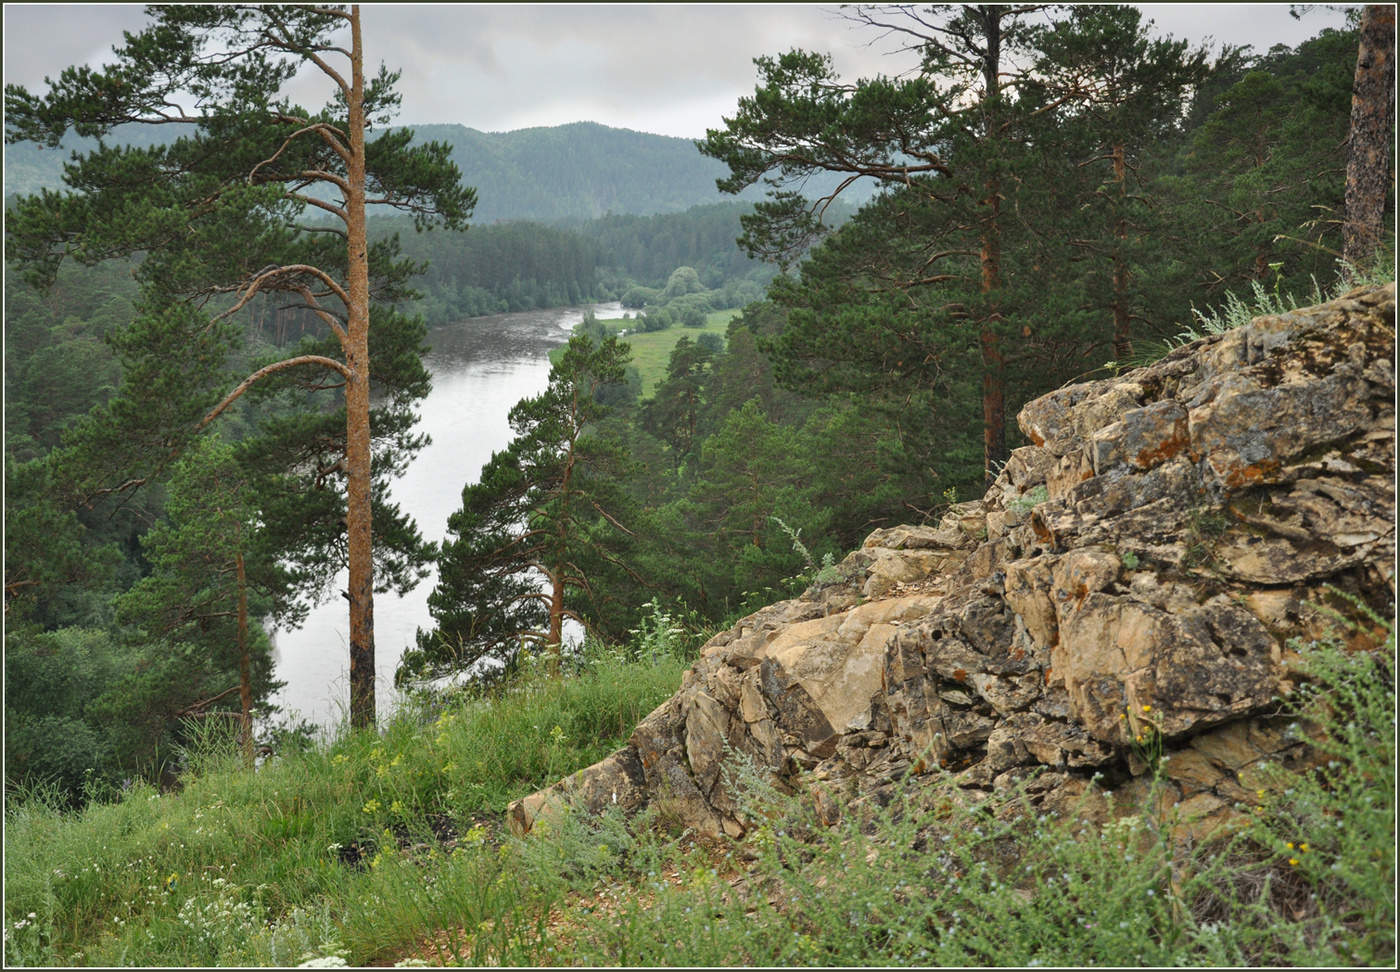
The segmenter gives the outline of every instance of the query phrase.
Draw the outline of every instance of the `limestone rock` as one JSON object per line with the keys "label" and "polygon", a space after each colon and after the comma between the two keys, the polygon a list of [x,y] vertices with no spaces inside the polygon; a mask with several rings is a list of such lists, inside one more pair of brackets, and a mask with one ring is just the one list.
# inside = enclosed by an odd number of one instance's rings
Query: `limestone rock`
{"label": "limestone rock", "polygon": [[[879,530],[839,565],[838,579],[757,612],[708,642],[675,696],[644,719],[622,751],[510,807],[510,825],[521,834],[569,802],[588,811],[651,805],[703,834],[744,833],[725,762],[739,752],[789,787],[818,779],[824,816],[841,812],[828,781],[873,794],[903,773],[949,772],[971,795],[1009,785],[1040,766],[1034,797],[1048,809],[1075,807],[1096,768],[1141,775],[1140,735],[1160,735],[1168,805],[1176,805],[1193,837],[1222,825],[1259,782],[1264,761],[1301,759],[1306,746],[1286,736],[1271,714],[1293,683],[1289,638],[1316,636],[1323,585],[1336,585],[1383,610],[1395,594],[1394,283],[1201,340],[1129,375],[1063,388],[1026,405],[1018,422],[1032,445],[1016,449],[984,499],[952,507],[937,524]],[[1117,799],[1132,800],[1148,783],[1140,775],[1117,788]]]}

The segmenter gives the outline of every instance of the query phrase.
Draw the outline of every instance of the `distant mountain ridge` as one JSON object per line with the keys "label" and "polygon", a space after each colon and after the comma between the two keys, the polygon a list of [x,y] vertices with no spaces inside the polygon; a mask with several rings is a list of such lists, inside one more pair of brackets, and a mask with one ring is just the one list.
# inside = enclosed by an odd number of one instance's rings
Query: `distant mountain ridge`
{"label": "distant mountain ridge", "polygon": [[[591,121],[497,133],[482,132],[459,124],[409,125],[420,141],[447,142],[467,184],[477,188],[478,200],[474,222],[525,220],[549,223],[593,219],[607,214],[648,215],[683,211],[692,207],[735,198],[719,193],[714,182],[728,173],[724,164],[700,154],[691,140],[608,127]],[[42,149],[30,142],[6,146],[4,161],[4,195],[61,188],[62,166],[72,151],[92,148],[96,140],[69,137],[60,150]],[[178,135],[173,126],[128,126],[119,128],[108,142],[150,145]],[[738,198],[756,200],[762,194],[752,188]],[[858,204],[869,197],[870,190],[850,199]],[[808,188],[816,192],[828,187],[814,184]]]}

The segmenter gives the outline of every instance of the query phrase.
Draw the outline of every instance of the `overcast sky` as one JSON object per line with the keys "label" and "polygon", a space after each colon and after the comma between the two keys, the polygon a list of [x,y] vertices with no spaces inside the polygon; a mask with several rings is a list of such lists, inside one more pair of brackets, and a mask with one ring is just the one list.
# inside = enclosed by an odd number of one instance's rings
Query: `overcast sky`
{"label": "overcast sky", "polygon": [[[738,98],[754,91],[753,57],[798,47],[832,53],[837,68],[846,78],[897,73],[907,66],[870,29],[856,29],[841,18],[837,5],[766,4],[569,4],[549,5],[365,4],[362,9],[367,59],[402,71],[400,124],[458,123],[487,132],[582,121],[695,139],[733,112]],[[102,64],[125,30],[138,30],[147,22],[139,5],[8,4],[4,5],[4,81],[43,91],[43,79],[74,63]],[[1161,33],[1198,42],[1249,44],[1262,53],[1275,43],[1295,44],[1345,19],[1340,10],[1314,7],[1299,21],[1290,16],[1288,4],[1192,4],[1142,5]],[[319,92],[303,99],[318,106],[326,98]]]}

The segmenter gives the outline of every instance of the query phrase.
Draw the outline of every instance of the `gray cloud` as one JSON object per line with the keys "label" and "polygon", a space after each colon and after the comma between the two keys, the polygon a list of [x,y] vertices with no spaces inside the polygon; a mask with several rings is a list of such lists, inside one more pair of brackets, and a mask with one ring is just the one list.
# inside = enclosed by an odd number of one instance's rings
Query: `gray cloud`
{"label": "gray cloud", "polygon": [[[830,52],[844,76],[898,73],[910,62],[886,53],[893,44],[845,23],[834,5],[777,4],[605,5],[573,4],[529,5],[365,4],[364,33],[369,60],[402,70],[402,123],[453,122],[484,130],[504,130],[582,120],[684,137],[698,137],[734,110],[738,98],[753,91],[753,57],[799,47]],[[146,22],[141,6],[9,4],[5,5],[4,80],[36,88],[71,63],[100,63],[125,30],[137,30]],[[1338,11],[1317,9],[1295,22],[1284,4],[1156,4],[1143,8],[1162,32],[1191,39],[1249,43],[1262,52],[1278,41],[1293,44],[1343,20]],[[294,92],[315,104],[324,101],[324,84]]]}

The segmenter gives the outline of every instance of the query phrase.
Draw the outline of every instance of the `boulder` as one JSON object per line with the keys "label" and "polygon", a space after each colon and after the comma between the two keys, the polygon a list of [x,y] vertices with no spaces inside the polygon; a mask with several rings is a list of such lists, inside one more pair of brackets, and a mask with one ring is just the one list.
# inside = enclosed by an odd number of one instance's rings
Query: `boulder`
{"label": "boulder", "polygon": [[1048,809],[1070,806],[1095,772],[1118,776],[1120,798],[1147,785],[1141,739],[1152,734],[1164,749],[1165,803],[1185,811],[1196,837],[1225,821],[1259,784],[1257,769],[1265,760],[1296,759],[1302,744],[1284,735],[1273,713],[1292,685],[1289,639],[1314,637],[1326,627],[1316,608],[1330,585],[1387,611],[1395,593],[1394,283],[1199,340],[1123,377],[1068,386],[1025,405],[1018,424],[1032,444],[1016,450],[983,500],[955,505],[936,524],[879,530],[840,564],[839,578],[745,618],[707,643],[676,695],[646,718],[617,754],[511,806],[509,824],[522,835],[568,800],[588,811],[655,804],[674,820],[704,833],[740,836],[745,829],[725,763],[737,752],[790,788],[841,779],[845,792],[872,792],[906,772],[952,774],[967,791],[992,792],[1044,767],[1034,795]]}

